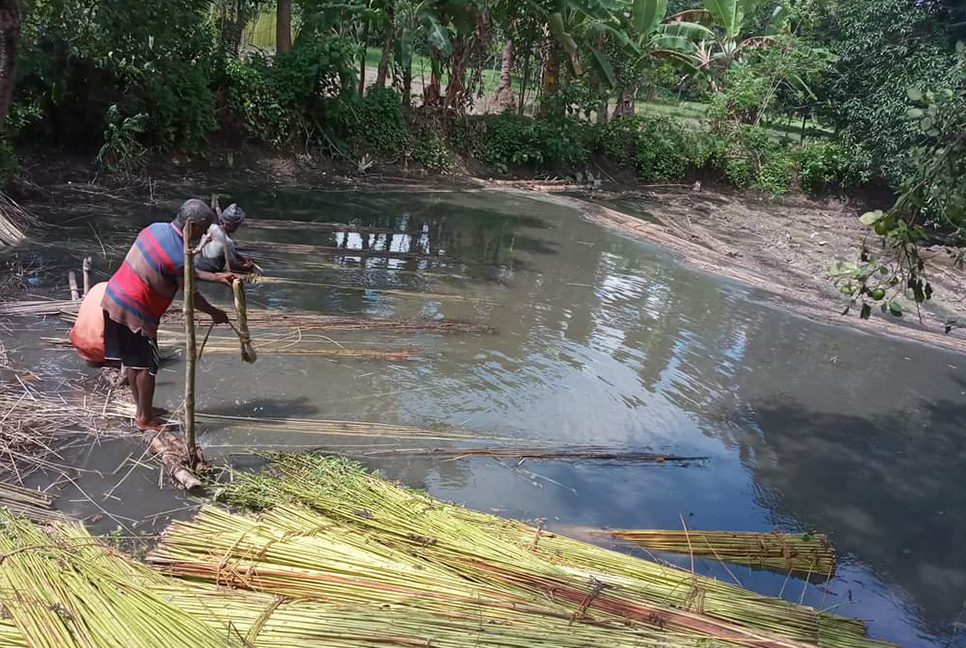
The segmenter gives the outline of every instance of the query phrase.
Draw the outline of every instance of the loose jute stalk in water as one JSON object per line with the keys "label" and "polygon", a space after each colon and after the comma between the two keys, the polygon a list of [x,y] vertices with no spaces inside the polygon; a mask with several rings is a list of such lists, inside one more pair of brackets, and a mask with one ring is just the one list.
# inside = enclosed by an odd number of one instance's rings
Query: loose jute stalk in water
{"label": "loose jute stalk in water", "polygon": [[257,355],[249,332],[247,314],[247,306],[243,283],[240,279],[235,279],[232,284],[235,308],[238,319],[238,328],[233,327],[240,340],[242,359],[248,363],[253,363],[257,360]]}
{"label": "loose jute stalk in water", "polygon": [[774,532],[767,533],[723,531],[669,530],[613,530],[608,532],[611,537],[635,543],[653,550],[690,554],[738,564],[784,572],[792,572],[825,578],[834,572],[835,560],[834,549],[824,534],[794,534]]}

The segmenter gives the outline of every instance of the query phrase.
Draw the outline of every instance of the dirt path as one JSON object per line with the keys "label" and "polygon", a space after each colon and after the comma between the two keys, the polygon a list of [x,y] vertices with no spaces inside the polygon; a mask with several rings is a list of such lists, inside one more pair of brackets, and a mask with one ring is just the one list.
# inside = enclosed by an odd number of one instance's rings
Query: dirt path
{"label": "dirt path", "polygon": [[645,240],[674,252],[686,263],[701,270],[738,281],[766,292],[774,303],[818,322],[843,324],[865,330],[918,341],[938,347],[966,352],[966,332],[957,328],[947,335],[944,330],[948,320],[966,321],[966,273],[953,268],[949,251],[938,247],[927,251],[935,294],[923,312],[921,323],[911,302],[903,319],[881,315],[876,309],[871,320],[860,320],[857,307],[845,316],[841,314],[848,302],[835,288],[827,270],[834,259],[856,260],[864,243],[871,248],[879,243],[858,220],[858,211],[838,203],[821,203],[800,199],[771,202],[749,197],[679,187],[617,192],[587,191],[573,186],[528,182],[491,182],[493,188],[542,192],[581,210],[585,218],[632,237]]}

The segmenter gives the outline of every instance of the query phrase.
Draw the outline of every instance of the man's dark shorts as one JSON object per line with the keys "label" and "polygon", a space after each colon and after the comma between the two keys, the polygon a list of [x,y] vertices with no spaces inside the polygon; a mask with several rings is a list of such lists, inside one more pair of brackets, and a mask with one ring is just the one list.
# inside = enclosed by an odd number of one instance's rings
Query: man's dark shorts
{"label": "man's dark shorts", "polygon": [[158,368],[158,354],[156,340],[132,331],[126,326],[115,322],[104,311],[104,325],[105,359],[121,362],[122,367],[141,370],[146,370],[152,375],[156,375]]}

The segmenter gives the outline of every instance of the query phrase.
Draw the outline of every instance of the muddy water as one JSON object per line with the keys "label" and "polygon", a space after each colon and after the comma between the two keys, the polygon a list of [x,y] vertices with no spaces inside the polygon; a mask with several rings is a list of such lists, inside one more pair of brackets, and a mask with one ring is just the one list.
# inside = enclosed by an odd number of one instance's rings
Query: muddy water
{"label": "muddy water", "polygon": [[[437,193],[245,192],[233,196],[255,217],[363,223],[397,232],[370,237],[298,230],[243,230],[238,238],[432,254],[431,259],[279,254],[260,260],[267,275],[326,285],[270,284],[249,287],[249,305],[385,317],[452,318],[498,327],[494,336],[331,332],[330,338],[352,348],[410,348],[418,361],[371,361],[265,354],[251,367],[232,354],[206,354],[199,377],[200,408],[208,412],[246,416],[312,417],[421,425],[443,424],[484,435],[703,456],[709,459],[687,467],[590,462],[575,463],[394,458],[368,462],[387,475],[479,509],[528,520],[546,518],[548,527],[680,528],[682,518],[690,528],[757,530],[818,530],[829,534],[844,560],[828,588],[733,566],[733,576],[751,589],[870,620],[873,635],[911,646],[964,644],[958,623],[966,595],[966,432],[966,357],[803,321],[766,305],[749,289],[688,270],[659,250],[613,235],[581,220],[575,210],[549,200],[496,192]],[[140,468],[127,477],[125,458],[141,449],[123,444],[105,444],[77,457],[82,473],[83,494],[66,488],[60,506],[78,514],[97,515],[103,528],[132,527],[145,518],[194,505],[169,491],[157,492],[157,474]],[[237,427],[209,426],[201,437],[209,456],[246,467],[256,462],[245,454],[264,447],[301,448],[378,445],[385,440],[273,434]],[[175,359],[160,373],[158,401],[170,407],[178,403],[183,366]],[[67,373],[90,371],[66,353],[55,360]],[[705,560],[694,567],[729,580],[732,575]],[[215,300],[228,301],[227,291],[205,288]],[[125,476],[111,498],[102,497]]]}

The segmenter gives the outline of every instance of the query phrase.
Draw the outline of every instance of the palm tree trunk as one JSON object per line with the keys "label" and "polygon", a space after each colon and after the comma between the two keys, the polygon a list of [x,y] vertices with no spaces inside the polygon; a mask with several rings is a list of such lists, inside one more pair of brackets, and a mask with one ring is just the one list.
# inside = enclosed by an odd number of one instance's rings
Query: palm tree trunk
{"label": "palm tree trunk", "polygon": [[438,71],[442,64],[440,52],[435,48],[431,48],[431,79],[429,85],[424,87],[423,94],[423,105],[428,107],[437,105],[441,98],[441,83]]}
{"label": "palm tree trunk", "polygon": [[389,61],[392,49],[394,31],[393,18],[391,12],[387,18],[387,23],[385,31],[383,35],[383,47],[379,64],[378,65],[376,82],[375,83],[376,87],[385,88],[389,67]]}
{"label": "palm tree trunk", "polygon": [[465,63],[467,48],[466,37],[457,37],[453,43],[453,53],[451,59],[450,77],[445,94],[444,110],[455,107],[459,108],[461,104],[462,95],[465,85],[466,74]]}
{"label": "palm tree trunk", "polygon": [[555,96],[559,87],[561,63],[560,58],[560,48],[555,38],[550,37],[549,42],[545,47],[545,60],[543,68],[543,73],[541,81],[541,99],[538,111],[538,116],[545,116],[548,111],[548,101]]}
{"label": "palm tree trunk", "polygon": [[292,21],[292,0],[277,0],[276,27],[276,54],[286,54],[291,52],[292,48],[291,19]]}
{"label": "palm tree trunk", "polygon": [[412,59],[411,56],[403,71],[403,104],[405,108],[410,108],[412,103],[412,81],[413,77],[412,72]]}
{"label": "palm tree trunk", "polygon": [[525,99],[530,77],[531,69],[531,57],[529,51],[528,51],[525,58],[523,76],[521,83],[521,90],[518,103],[518,116],[523,116],[525,107]]}
{"label": "palm tree trunk", "polygon": [[20,25],[19,14],[16,0],[0,0],[0,134],[2,134],[10,105],[15,83],[15,72],[17,52],[17,46],[20,34]]}
{"label": "palm tree trunk", "polygon": [[494,96],[494,102],[497,106],[504,107],[513,105],[515,100],[512,88],[513,44],[511,39],[507,37],[503,49],[500,84]]}

